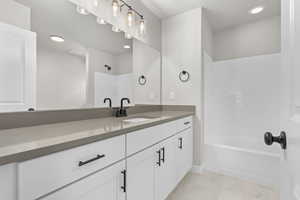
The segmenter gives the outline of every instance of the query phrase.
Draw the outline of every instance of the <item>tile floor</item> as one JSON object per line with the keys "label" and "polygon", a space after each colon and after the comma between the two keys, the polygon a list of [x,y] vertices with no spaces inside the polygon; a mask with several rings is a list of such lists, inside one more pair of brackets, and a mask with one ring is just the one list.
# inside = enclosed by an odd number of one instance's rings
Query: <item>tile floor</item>
{"label": "tile floor", "polygon": [[259,185],[251,182],[245,181],[235,178],[217,174],[209,172],[205,172],[202,174],[195,174],[191,173],[187,175],[184,179],[168,198],[167,200],[279,200],[279,195],[274,189]]}

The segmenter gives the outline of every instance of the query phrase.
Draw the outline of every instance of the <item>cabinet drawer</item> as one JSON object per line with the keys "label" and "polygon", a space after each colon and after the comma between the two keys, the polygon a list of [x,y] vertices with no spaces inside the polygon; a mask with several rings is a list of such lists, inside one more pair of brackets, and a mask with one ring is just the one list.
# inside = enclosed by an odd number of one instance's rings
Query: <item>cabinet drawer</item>
{"label": "cabinet drawer", "polygon": [[125,136],[121,136],[109,139],[68,150],[31,160],[23,162],[18,165],[18,171],[19,179],[18,186],[20,200],[30,200],[35,199],[83,177],[91,173],[101,169],[113,163],[125,158]]}
{"label": "cabinet drawer", "polygon": [[150,128],[144,129],[130,133],[127,136],[127,155],[131,155],[146,148],[159,142],[177,133],[177,125],[178,121],[172,121],[174,122],[170,122]]}
{"label": "cabinet drawer", "polygon": [[184,130],[193,126],[193,117],[191,116],[189,117],[188,117],[178,120],[177,127],[178,125],[178,132],[180,132]]}
{"label": "cabinet drawer", "polygon": [[125,200],[125,193],[122,188],[125,184],[122,172],[125,170],[125,161],[121,161],[103,170],[85,178],[51,194],[40,200],[95,200],[99,199],[108,200]]}

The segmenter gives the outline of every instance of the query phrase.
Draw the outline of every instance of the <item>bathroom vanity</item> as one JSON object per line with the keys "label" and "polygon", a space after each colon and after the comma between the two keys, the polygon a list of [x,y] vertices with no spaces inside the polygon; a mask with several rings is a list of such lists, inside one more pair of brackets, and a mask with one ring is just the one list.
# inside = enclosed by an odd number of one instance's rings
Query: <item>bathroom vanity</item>
{"label": "bathroom vanity", "polygon": [[[193,116],[196,110],[167,111],[162,104],[161,31],[161,21],[154,15],[139,1],[130,6],[126,4],[120,5],[123,9],[118,18],[112,12],[111,5],[117,6],[116,1],[88,0],[83,1],[71,0],[15,0],[2,2],[0,9],[7,7],[7,13],[21,13],[25,16],[17,15],[0,17],[0,52],[0,166],[0,200],[97,200],[164,200],[191,168],[193,161]],[[122,16],[127,13],[126,6],[136,12],[133,26],[129,28]],[[132,113],[130,110],[140,109],[139,105],[147,106],[146,111]],[[189,86],[178,79],[177,83]],[[145,20],[148,20],[146,35]],[[126,110],[130,106],[128,115]],[[171,105],[178,104],[172,101]]]}
{"label": "bathroom vanity", "polygon": [[192,167],[193,157],[193,113],[180,111],[163,111],[159,112],[145,113],[141,116],[131,116],[127,118],[103,118],[23,128],[5,130],[1,131],[0,164],[0,173],[1,177],[0,182],[1,190],[0,199],[11,200],[32,200],[36,199],[51,200],[67,200],[76,199],[87,200],[100,198],[107,200],[138,200],[142,199],[161,200],[165,199]]}

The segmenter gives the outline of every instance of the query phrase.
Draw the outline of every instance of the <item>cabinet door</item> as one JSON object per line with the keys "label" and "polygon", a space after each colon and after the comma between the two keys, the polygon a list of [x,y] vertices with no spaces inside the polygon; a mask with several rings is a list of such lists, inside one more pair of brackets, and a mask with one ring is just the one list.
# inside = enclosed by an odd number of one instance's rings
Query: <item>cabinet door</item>
{"label": "cabinet door", "polygon": [[160,144],[161,158],[161,166],[157,168],[156,173],[156,200],[163,200],[167,198],[167,197],[172,191],[176,186],[176,159],[175,151],[176,151],[174,143],[175,143],[175,137],[173,137],[165,141]]}
{"label": "cabinet door", "polygon": [[35,81],[36,77],[36,37],[35,33],[21,29],[11,25],[0,23],[0,93],[0,112],[22,111],[26,111],[30,108],[35,108],[35,89],[36,85]]}
{"label": "cabinet door", "polygon": [[128,158],[127,163],[128,181],[127,200],[155,200],[155,172],[157,167],[158,167],[157,163],[159,158],[157,153],[158,147],[154,147],[145,150]]}
{"label": "cabinet door", "polygon": [[0,194],[0,199],[3,200],[15,200],[17,199],[16,195],[17,191],[17,185],[16,181],[17,179],[17,175],[16,164],[10,164],[6,165],[0,166],[0,189],[1,187]]}
{"label": "cabinet door", "polygon": [[125,169],[125,161],[122,161],[108,168],[94,174],[85,178],[66,187],[46,197],[42,198],[42,200],[101,200],[125,200],[125,192],[123,186],[126,190],[126,179],[124,179],[124,174],[126,177],[126,173],[122,173]]}
{"label": "cabinet door", "polygon": [[192,167],[193,161],[193,132],[192,128],[190,128],[177,135],[176,138],[176,175],[177,179],[176,183],[179,183],[182,179]]}

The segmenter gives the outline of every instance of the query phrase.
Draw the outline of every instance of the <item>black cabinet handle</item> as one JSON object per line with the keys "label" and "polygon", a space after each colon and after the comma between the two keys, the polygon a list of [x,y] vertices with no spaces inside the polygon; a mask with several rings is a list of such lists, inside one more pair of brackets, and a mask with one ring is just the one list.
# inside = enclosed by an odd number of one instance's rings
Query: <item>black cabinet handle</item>
{"label": "black cabinet handle", "polygon": [[183,138],[179,138],[179,149],[183,149]]}
{"label": "black cabinet handle", "polygon": [[121,186],[121,190],[122,189],[124,193],[126,193],[127,187],[127,172],[128,171],[124,170],[121,172],[123,175],[123,186]]}
{"label": "black cabinet handle", "polygon": [[159,158],[158,159],[158,163],[157,161],[158,166],[161,166],[161,151],[160,150],[155,153],[158,153]]}
{"label": "black cabinet handle", "polygon": [[162,154],[162,158],[161,160],[164,164],[165,162],[165,147],[161,148]]}
{"label": "black cabinet handle", "polygon": [[96,157],[86,161],[80,161],[78,164],[79,168],[80,167],[87,164],[95,161],[105,157],[105,155],[103,154],[101,155],[97,155]]}
{"label": "black cabinet handle", "polygon": [[189,122],[185,122],[184,125],[189,125],[191,123]]}

